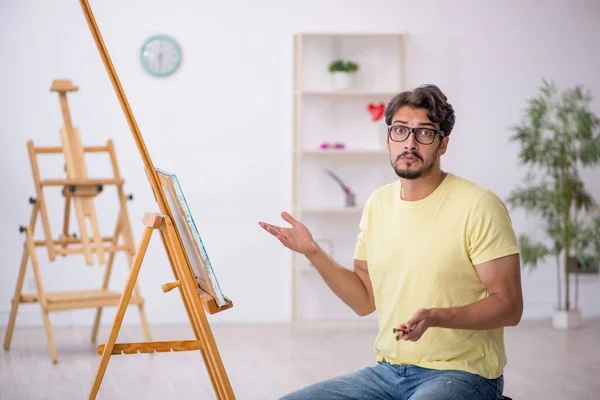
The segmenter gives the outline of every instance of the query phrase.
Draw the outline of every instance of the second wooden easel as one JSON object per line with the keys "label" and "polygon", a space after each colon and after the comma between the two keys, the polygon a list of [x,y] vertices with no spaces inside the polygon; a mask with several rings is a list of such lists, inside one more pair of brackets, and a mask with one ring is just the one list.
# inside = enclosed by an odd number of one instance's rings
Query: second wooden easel
{"label": "second wooden easel", "polygon": [[[124,193],[124,182],[120,174],[113,143],[110,139],[105,146],[83,147],[79,132],[72,124],[66,94],[77,91],[77,87],[67,80],[54,80],[50,90],[58,94],[65,127],[60,130],[62,147],[36,147],[31,140],[27,144],[37,198],[30,197],[30,202],[33,206],[29,224],[18,229],[25,234],[24,247],[3,348],[9,351],[16,320],[19,303],[36,303],[40,304],[51,359],[55,364],[58,360],[49,314],[53,311],[87,308],[96,308],[96,315],[92,331],[92,342],[96,343],[103,307],[116,306],[119,302],[122,293],[108,290],[110,278],[116,253],[124,251],[129,267],[135,253],[135,245],[127,209],[127,200],[133,197]],[[88,265],[94,265],[93,255],[97,256],[98,265],[106,265],[104,278],[100,289],[45,292],[36,247],[46,247],[49,261],[55,261],[58,255],[64,257],[82,253]],[[116,186],[119,205],[119,210],[115,228],[112,236],[101,236],[94,201],[104,188],[110,185]],[[44,188],[61,186],[65,202],[62,234],[57,239],[53,237]],[[89,179],[85,162],[85,153],[108,153],[114,176],[106,179]],[[66,179],[42,179],[38,159],[39,154],[59,154],[64,156]],[[138,305],[145,337],[152,340],[144,308],[144,300],[137,285],[133,296],[128,303]],[[30,260],[37,292],[28,294],[22,292],[27,269]],[[80,235],[70,234],[71,203],[75,205],[75,214]],[[34,240],[37,218],[41,216],[44,240]],[[91,236],[88,232],[87,221],[91,225]],[[119,244],[120,236],[124,241]]]}

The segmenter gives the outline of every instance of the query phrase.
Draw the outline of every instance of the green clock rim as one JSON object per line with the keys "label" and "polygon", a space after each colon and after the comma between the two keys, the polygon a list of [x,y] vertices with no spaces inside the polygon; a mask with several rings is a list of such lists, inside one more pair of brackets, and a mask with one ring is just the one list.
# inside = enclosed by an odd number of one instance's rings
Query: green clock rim
{"label": "green clock rim", "polygon": [[[181,63],[182,57],[181,47],[176,40],[172,37],[168,35],[164,34],[159,34],[151,36],[145,40],[140,49],[140,62],[145,71],[151,75],[159,77],[163,77],[168,76],[174,73],[179,67]],[[143,55],[145,48],[150,42],[156,40],[165,40],[173,44],[176,50],[177,54],[177,58],[174,66],[170,69],[164,72],[157,72],[153,70],[146,66]]]}

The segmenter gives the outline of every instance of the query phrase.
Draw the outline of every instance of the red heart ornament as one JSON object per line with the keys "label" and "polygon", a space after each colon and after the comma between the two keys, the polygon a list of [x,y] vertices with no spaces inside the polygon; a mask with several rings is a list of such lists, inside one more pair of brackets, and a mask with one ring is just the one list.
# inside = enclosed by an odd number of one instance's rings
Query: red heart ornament
{"label": "red heart ornament", "polygon": [[369,103],[368,106],[368,110],[370,113],[374,122],[380,119],[384,115],[385,105],[384,103],[377,104]]}

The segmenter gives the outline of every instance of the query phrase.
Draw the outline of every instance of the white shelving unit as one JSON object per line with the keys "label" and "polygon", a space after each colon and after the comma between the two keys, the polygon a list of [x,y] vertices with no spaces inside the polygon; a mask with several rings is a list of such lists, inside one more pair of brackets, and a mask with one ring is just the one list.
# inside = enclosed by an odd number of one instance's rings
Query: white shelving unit
{"label": "white shelving unit", "polygon": [[[397,179],[391,167],[385,141],[387,135],[384,119],[373,123],[367,108],[369,103],[386,105],[393,96],[406,89],[409,78],[410,37],[403,34],[308,33],[295,35],[294,47],[293,197],[293,215],[307,225],[315,237],[339,264],[353,270],[353,253],[364,203],[373,190]],[[321,277],[305,258],[292,252],[293,280],[292,296],[293,318],[295,323],[344,322],[357,322],[360,318],[331,292]],[[339,59],[355,62],[360,67],[354,76],[353,86],[346,89],[336,89],[328,69],[330,62]],[[356,207],[346,207],[344,194],[338,184],[323,171],[329,168],[350,187],[355,195]],[[343,149],[321,149],[322,143],[343,144]],[[374,321],[375,314],[365,318]]]}

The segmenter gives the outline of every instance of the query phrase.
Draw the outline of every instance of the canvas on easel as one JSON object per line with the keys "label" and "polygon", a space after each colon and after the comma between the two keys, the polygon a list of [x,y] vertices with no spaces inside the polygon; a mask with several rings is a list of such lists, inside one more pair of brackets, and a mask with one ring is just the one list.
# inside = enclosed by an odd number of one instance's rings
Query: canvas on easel
{"label": "canvas on easel", "polygon": [[[129,276],[118,306],[111,329],[105,344],[97,347],[101,358],[89,398],[96,399],[111,356],[121,354],[146,353],[177,351],[199,351],[202,356],[217,399],[234,399],[235,397],[207,318],[206,313],[214,314],[231,308],[234,304],[222,294],[215,275],[190,213],[179,186],[172,174],[159,173],[155,168],[104,43],[91,9],[87,0],[80,0],[82,9],[100,55],[129,125],[143,162],[147,176],[160,212],[145,214],[143,220],[145,228],[138,246]],[[161,285],[165,293],[178,288],[196,339],[156,342],[116,343],[126,309],[136,283],[150,239],[155,232],[159,234],[169,261],[175,280]]]}
{"label": "canvas on easel", "polygon": [[224,296],[222,292],[206,250],[186,200],[182,189],[176,175],[172,173],[156,168],[162,187],[166,194],[170,209],[174,211],[174,222],[179,232],[183,232],[182,238],[184,247],[187,254],[190,259],[191,266],[196,278],[198,279],[200,287],[214,298],[218,307],[222,307],[228,304],[227,300]]}
{"label": "canvas on easel", "polygon": [[[106,146],[84,146],[78,129],[72,123],[66,94],[76,92],[80,89],[69,80],[61,79],[52,81],[50,91],[58,94],[64,125],[60,130],[61,146],[53,147],[35,146],[32,140],[27,142],[27,146],[36,194],[29,202],[33,206],[29,224],[19,228],[25,235],[23,252],[4,342],[4,350],[9,351],[20,304],[39,303],[41,311],[51,359],[55,364],[58,360],[49,314],[54,311],[88,308],[97,308],[91,338],[92,342],[96,342],[103,308],[118,305],[121,294],[108,288],[116,254],[124,253],[129,267],[132,262],[135,246],[126,203],[133,197],[124,193],[125,182],[120,173],[113,141],[109,139]],[[52,291],[45,291],[36,248],[45,247],[50,262],[56,261],[57,257],[71,257],[82,254],[87,266],[93,266],[95,254],[98,266],[105,266],[104,278],[97,289]],[[102,236],[94,202],[102,201],[109,187],[115,187],[119,206],[114,230],[110,236]],[[50,222],[50,213],[46,200],[46,189],[60,186],[64,202],[62,234],[55,238]],[[94,179],[89,178],[85,158],[85,154],[107,154],[113,171],[113,177]],[[43,178],[38,159],[45,155],[62,156],[66,176],[55,179]],[[144,300],[137,284],[134,295],[128,304],[138,306],[145,337],[152,340],[144,308]],[[28,264],[30,263],[36,285],[36,293],[22,293]],[[43,240],[35,240],[38,217],[41,221]],[[71,217],[74,213],[78,233],[71,233]],[[51,214],[59,214],[58,209]]]}

